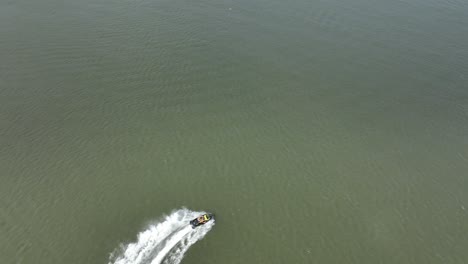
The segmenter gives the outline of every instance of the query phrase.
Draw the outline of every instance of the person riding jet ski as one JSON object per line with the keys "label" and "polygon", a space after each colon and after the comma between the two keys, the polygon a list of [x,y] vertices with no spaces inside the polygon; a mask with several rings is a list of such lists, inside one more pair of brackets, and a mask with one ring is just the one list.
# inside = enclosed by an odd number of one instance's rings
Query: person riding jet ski
{"label": "person riding jet ski", "polygon": [[192,228],[194,228],[198,226],[202,225],[206,223],[214,218],[214,215],[212,214],[204,214],[194,219],[189,222],[191,224]]}

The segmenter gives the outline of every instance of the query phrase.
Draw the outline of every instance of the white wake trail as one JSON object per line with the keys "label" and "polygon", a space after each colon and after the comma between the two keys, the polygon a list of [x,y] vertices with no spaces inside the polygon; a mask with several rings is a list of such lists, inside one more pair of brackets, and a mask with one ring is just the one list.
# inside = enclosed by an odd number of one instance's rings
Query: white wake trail
{"label": "white wake trail", "polygon": [[109,264],[176,264],[180,263],[185,253],[189,248],[193,244],[204,237],[211,229],[214,225],[214,220],[207,223],[194,229],[190,226],[189,221],[206,212],[196,212],[185,209],[181,209],[173,212],[158,223],[150,225],[147,229],[138,234],[138,238],[136,242],[121,246],[118,250],[111,254]]}

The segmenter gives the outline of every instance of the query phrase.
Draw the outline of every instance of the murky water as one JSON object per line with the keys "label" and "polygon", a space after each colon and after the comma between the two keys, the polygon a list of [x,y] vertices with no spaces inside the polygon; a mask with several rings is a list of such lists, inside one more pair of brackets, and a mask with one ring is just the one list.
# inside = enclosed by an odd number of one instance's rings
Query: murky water
{"label": "murky water", "polygon": [[204,239],[190,247],[181,263],[252,263],[461,264],[468,263],[468,32],[467,1],[367,1],[312,1],[144,0],[16,1],[0,0],[0,263],[109,263],[110,254],[122,244],[138,243],[138,235],[164,215],[184,206],[190,209],[216,212],[216,224]]}

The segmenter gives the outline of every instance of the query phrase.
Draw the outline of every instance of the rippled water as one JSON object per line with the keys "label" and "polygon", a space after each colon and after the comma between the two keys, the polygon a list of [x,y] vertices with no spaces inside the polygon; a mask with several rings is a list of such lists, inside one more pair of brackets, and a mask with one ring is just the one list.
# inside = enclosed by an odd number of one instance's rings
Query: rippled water
{"label": "rippled water", "polygon": [[150,0],[11,1],[0,0],[0,263],[108,263],[110,254],[122,244],[129,244],[156,219],[180,207],[216,212],[218,222],[207,237],[190,248],[182,263],[354,263],[358,264],[393,263],[424,264],[440,263],[457,264],[468,263],[468,89],[468,3],[462,0],[344,1]]}

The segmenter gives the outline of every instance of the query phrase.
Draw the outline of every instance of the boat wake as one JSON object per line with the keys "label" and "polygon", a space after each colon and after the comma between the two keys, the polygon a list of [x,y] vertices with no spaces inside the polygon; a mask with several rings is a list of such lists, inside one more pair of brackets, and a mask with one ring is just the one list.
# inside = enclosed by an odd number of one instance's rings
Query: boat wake
{"label": "boat wake", "polygon": [[138,238],[135,243],[123,244],[111,254],[109,264],[176,264],[180,263],[186,251],[197,241],[203,238],[211,229],[214,225],[214,220],[194,229],[190,226],[189,221],[206,212],[196,212],[185,209],[180,209],[173,212],[167,216],[160,222],[151,225],[145,230],[138,234]]}

